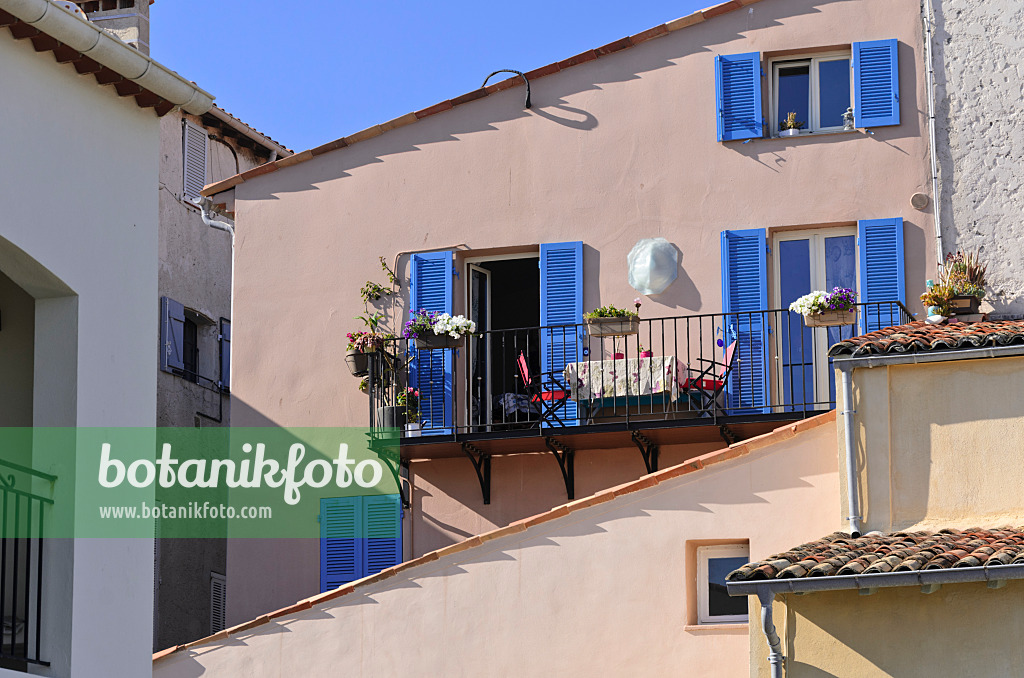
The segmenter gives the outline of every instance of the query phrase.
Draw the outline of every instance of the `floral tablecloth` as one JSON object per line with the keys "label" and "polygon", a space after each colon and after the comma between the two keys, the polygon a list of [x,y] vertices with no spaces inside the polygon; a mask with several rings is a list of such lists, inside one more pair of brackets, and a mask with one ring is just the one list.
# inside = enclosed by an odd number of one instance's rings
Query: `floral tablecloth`
{"label": "floral tablecloth", "polygon": [[652,357],[593,361],[568,364],[563,373],[571,390],[570,397],[576,401],[585,401],[605,398],[665,394],[674,402],[678,397],[681,383],[685,383],[688,373],[688,367],[673,356],[656,356]]}

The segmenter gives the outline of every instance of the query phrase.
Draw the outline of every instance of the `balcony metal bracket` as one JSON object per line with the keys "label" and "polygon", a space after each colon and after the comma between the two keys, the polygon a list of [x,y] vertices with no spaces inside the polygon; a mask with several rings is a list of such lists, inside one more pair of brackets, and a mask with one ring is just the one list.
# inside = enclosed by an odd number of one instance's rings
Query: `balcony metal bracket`
{"label": "balcony metal bracket", "polygon": [[545,445],[554,455],[562,473],[566,489],[567,496],[570,501],[575,499],[574,478],[574,463],[575,451],[556,440],[550,437],[545,437]]}
{"label": "balcony metal bracket", "polygon": [[490,505],[491,481],[491,455],[478,448],[471,443],[463,441],[461,444],[462,449],[472,463],[476,472],[481,488],[484,505]]}
{"label": "balcony metal bracket", "polygon": [[406,509],[411,509],[411,503],[404,486],[401,475],[401,468],[405,467],[408,471],[408,464],[402,461],[396,456],[392,454],[381,454],[378,450],[378,455],[392,475],[397,485],[402,507]]}
{"label": "balcony metal bracket", "polygon": [[727,445],[732,445],[736,443],[738,439],[738,437],[727,424],[721,424],[719,427],[720,436]]}
{"label": "balcony metal bracket", "polygon": [[659,451],[659,447],[649,439],[641,431],[633,430],[631,433],[632,440],[639,450],[642,456],[648,474],[658,471]]}

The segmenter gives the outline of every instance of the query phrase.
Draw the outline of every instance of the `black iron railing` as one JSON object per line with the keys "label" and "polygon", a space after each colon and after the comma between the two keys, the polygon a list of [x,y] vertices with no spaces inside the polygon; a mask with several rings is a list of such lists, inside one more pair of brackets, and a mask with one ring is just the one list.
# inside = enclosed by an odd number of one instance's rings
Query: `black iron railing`
{"label": "black iron railing", "polygon": [[685,424],[705,424],[764,415],[801,417],[836,407],[834,375],[826,349],[835,343],[874,329],[910,322],[913,318],[901,302],[859,304],[850,324],[810,328],[800,314],[782,309],[645,319],[615,326],[585,324],[490,330],[463,339],[459,347],[426,349],[414,339],[397,339],[371,358],[368,378],[371,428],[401,428],[404,436],[450,435],[599,425],[616,422],[667,420]]}
{"label": "black iron railing", "polygon": [[2,620],[2,635],[0,639],[0,667],[16,669],[23,668],[25,664],[50,665],[41,659],[44,534],[45,520],[53,499],[33,493],[32,486],[35,478],[50,483],[56,481],[55,477],[11,462],[0,460],[0,559],[0,616]]}

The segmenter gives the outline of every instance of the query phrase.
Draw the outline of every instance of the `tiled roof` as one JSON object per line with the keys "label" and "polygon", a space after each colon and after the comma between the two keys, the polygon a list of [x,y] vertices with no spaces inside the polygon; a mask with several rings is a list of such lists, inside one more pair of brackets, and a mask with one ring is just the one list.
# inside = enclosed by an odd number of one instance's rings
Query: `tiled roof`
{"label": "tiled roof", "polygon": [[1024,320],[1000,320],[1002,321],[963,322],[936,324],[928,324],[922,321],[882,329],[839,342],[831,347],[828,354],[832,356],[856,356],[936,351],[1003,346],[1014,344],[1024,344]]}
{"label": "tiled roof", "polygon": [[837,577],[956,568],[1019,564],[1024,564],[1024,528],[981,529],[971,528],[966,530],[946,529],[936,532],[900,532],[888,534],[873,531],[858,538],[839,532],[760,561],[749,563],[726,576],[728,582],[740,582],[813,577]]}
{"label": "tiled roof", "polygon": [[522,532],[537,525],[566,516],[571,513],[613,500],[621,496],[640,491],[681,476],[697,472],[709,466],[745,456],[766,446],[786,440],[803,432],[836,422],[836,411],[832,411],[777,428],[770,432],[695,458],[683,463],[554,508],[541,514],[514,522],[508,525],[426,554],[362,579],[298,602],[292,605],[187,644],[169,647],[152,655],[155,661],[182,650],[224,639],[270,622],[271,620],[300,612],[318,604],[333,600],[412,568],[464,551],[490,541]]}
{"label": "tiled roof", "polygon": [[214,105],[209,114],[215,117],[220,118],[226,122],[233,121],[235,128],[244,133],[251,139],[256,142],[267,146],[272,150],[277,150],[282,157],[287,157],[294,154],[294,151],[261,132],[224,109],[220,106]]}
{"label": "tiled roof", "polygon": [[[411,124],[419,120],[504,90],[523,85],[523,78],[516,76],[402,116],[294,155],[288,158],[278,160],[207,186],[201,193],[205,196],[211,196],[230,189],[251,178],[310,160],[317,156],[378,136],[388,131]],[[761,0],[730,0],[665,23],[558,62],[551,63],[524,74],[531,83],[535,80],[620,51],[667,34],[742,8]]]}

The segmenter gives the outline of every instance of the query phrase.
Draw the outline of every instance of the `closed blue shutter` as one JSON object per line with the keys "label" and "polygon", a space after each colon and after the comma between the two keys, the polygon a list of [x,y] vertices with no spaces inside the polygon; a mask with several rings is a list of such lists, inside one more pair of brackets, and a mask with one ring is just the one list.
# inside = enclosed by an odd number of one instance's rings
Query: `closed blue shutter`
{"label": "closed blue shutter", "polygon": [[220,324],[220,385],[222,389],[226,391],[230,389],[231,340],[231,324],[229,320],[221,319]]}
{"label": "closed blue shutter", "polygon": [[725,348],[736,339],[737,348],[726,388],[726,407],[729,414],[751,413],[757,411],[769,413],[767,369],[767,322],[763,313],[767,308],[766,229],[750,229],[722,232],[722,292],[725,317]]}
{"label": "closed blue shutter", "polygon": [[763,117],[760,54],[755,52],[735,55],[720,55],[715,57],[717,136],[718,141],[757,138],[763,137]]}
{"label": "closed blue shutter", "polygon": [[369,576],[389,567],[399,564],[402,558],[401,525],[401,512],[400,495],[376,495],[363,497],[363,531],[366,539],[365,548],[365,575]]}
{"label": "closed blue shutter", "polygon": [[[582,345],[580,334],[583,310],[583,246],[581,241],[573,242],[542,244],[540,248],[541,322],[541,360],[543,373],[554,373],[555,377],[545,376],[543,385],[548,389],[560,389],[561,376],[568,363],[580,361]],[[566,426],[578,425],[577,404],[570,400],[557,414]],[[541,426],[551,426],[550,422],[544,421]]]}
{"label": "closed blue shutter", "polygon": [[894,39],[853,43],[852,47],[854,82],[854,117],[856,126],[862,128],[896,125],[900,124],[899,102],[898,57],[898,41]]}
{"label": "closed blue shutter", "polygon": [[[421,424],[424,435],[451,434],[453,423],[453,350],[439,350],[416,350],[410,369],[410,380],[420,393]],[[453,313],[453,253],[449,251],[440,252],[413,254],[412,259],[410,310],[415,311],[422,309],[442,313]]]}
{"label": "closed blue shutter", "polygon": [[321,549],[320,570],[321,592],[334,589],[346,583],[366,576],[365,567],[364,540],[359,538],[359,531],[362,509],[362,497],[343,497],[339,498],[322,498],[320,505],[320,545]]}
{"label": "closed blue shutter", "polygon": [[161,344],[160,369],[169,372],[174,369],[184,370],[184,330],[185,320],[184,305],[168,297],[161,297]]}
{"label": "closed blue shutter", "polygon": [[858,244],[860,259],[860,301],[867,304],[880,304],[876,306],[865,306],[861,318],[861,330],[866,333],[899,323],[899,311],[894,302],[899,301],[905,303],[905,281],[903,239],[903,218],[863,220],[858,222]]}

